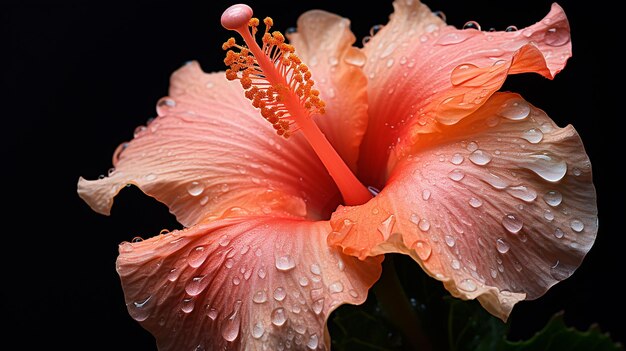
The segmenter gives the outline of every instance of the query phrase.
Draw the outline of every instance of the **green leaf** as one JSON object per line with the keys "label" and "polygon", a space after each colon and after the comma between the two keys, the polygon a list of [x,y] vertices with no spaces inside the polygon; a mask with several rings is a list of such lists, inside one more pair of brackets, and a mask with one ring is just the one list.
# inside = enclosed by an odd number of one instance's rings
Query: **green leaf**
{"label": "green leaf", "polygon": [[558,351],[562,350],[575,351],[624,351],[623,346],[612,341],[609,335],[601,332],[597,326],[590,327],[589,330],[583,332],[571,327],[567,327],[563,318],[563,311],[554,315],[553,317],[544,328],[528,340],[515,342],[504,340],[498,349],[504,351]]}

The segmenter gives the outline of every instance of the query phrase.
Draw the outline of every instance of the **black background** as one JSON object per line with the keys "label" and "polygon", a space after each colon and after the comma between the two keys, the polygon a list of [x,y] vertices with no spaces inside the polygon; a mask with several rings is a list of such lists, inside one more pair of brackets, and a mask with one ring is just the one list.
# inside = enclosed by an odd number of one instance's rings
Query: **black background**
{"label": "black background", "polygon": [[[0,314],[9,340],[17,341],[20,349],[60,349],[156,350],[152,337],[128,316],[114,264],[119,242],[138,236],[150,237],[164,228],[172,229],[180,227],[165,207],[130,187],[118,196],[110,218],[93,213],[75,194],[78,176],[94,179],[111,167],[111,156],[117,145],[132,138],[133,129],[155,115],[155,102],[167,93],[169,75],[186,61],[197,59],[206,71],[223,70],[221,43],[231,35],[219,26],[220,12],[233,2],[184,0],[86,4],[78,1],[11,2],[0,5],[2,86],[0,112],[2,135],[3,223]],[[559,125],[573,124],[581,135],[593,164],[600,216],[599,238],[578,271],[569,279],[555,286],[540,300],[518,304],[512,314],[514,338],[528,337],[541,328],[553,313],[565,308],[566,323],[585,329],[596,322],[618,341],[626,342],[626,329],[620,320],[625,312],[621,285],[624,279],[624,192],[611,177],[618,172],[614,165],[623,151],[614,148],[618,129],[597,109],[600,93],[594,82],[598,49],[592,39],[599,29],[591,20],[595,11],[573,0],[561,1],[572,26],[573,55],[564,71],[552,82],[534,74],[510,77],[504,88],[519,92],[535,105],[545,110]],[[426,1],[432,10],[443,10],[450,24],[460,27],[468,20],[477,20],[485,30],[491,27],[501,30],[512,24],[521,28],[540,20],[550,10],[550,0],[523,1],[516,4],[484,0],[456,2]],[[392,9],[390,1],[358,6],[338,1],[252,2],[257,17],[272,16],[279,30],[294,26],[299,13],[318,7],[350,18],[359,42],[373,24],[385,24]]]}

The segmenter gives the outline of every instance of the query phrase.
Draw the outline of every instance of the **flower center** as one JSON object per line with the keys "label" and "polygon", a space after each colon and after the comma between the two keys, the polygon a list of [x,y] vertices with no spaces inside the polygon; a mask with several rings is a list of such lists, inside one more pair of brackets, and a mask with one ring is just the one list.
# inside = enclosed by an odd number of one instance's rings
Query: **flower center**
{"label": "flower center", "polygon": [[246,46],[238,45],[233,37],[229,39],[223,44],[223,50],[228,50],[224,62],[230,67],[225,71],[228,80],[239,80],[245,91],[245,96],[252,101],[252,105],[260,110],[261,116],[271,123],[278,135],[287,138],[296,132],[301,132],[312,147],[337,185],[346,205],[358,205],[367,202],[372,196],[365,186],[354,175],[315,123],[312,116],[325,113],[325,103],[319,98],[319,91],[313,88],[312,73],[296,54],[293,46],[286,43],[283,35],[279,31],[269,32],[274,20],[268,17],[264,19],[265,31],[262,37],[262,48],[258,45],[255,37],[258,30],[259,20],[252,17],[253,11],[248,5],[238,4],[230,7],[222,14],[221,23],[227,29],[237,31],[245,41]]}

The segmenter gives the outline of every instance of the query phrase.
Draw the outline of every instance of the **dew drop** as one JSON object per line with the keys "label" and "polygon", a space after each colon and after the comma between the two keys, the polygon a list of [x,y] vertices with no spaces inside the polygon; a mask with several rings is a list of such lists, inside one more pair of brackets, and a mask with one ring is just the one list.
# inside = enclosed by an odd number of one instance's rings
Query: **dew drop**
{"label": "dew drop", "polygon": [[207,310],[208,308],[207,315],[211,320],[215,320],[217,318],[218,312],[215,308],[211,307],[210,308],[207,304]]}
{"label": "dew drop", "polygon": [[308,286],[309,282],[308,278],[304,277],[300,277],[299,280],[299,285],[303,287]]}
{"label": "dew drop", "polygon": [[357,67],[361,67],[365,65],[366,62],[366,58],[364,54],[359,50],[348,50],[348,51],[344,58],[344,61],[349,64]]}
{"label": "dew drop", "polygon": [[570,32],[565,28],[559,27],[557,28],[549,28],[546,33],[544,41],[547,45],[555,47],[559,47],[564,45],[570,42]]}
{"label": "dew drop", "polygon": [[455,245],[455,241],[454,237],[453,237],[449,235],[445,235],[444,239],[447,246],[452,247]]}
{"label": "dew drop", "polygon": [[508,244],[502,238],[498,238],[496,241],[496,245],[497,251],[503,254],[509,251],[510,248]]}
{"label": "dew drop", "polygon": [[223,247],[225,247],[230,243],[230,239],[228,235],[224,235],[220,238],[219,243],[219,245]]}
{"label": "dew drop", "polygon": [[523,167],[529,169],[547,181],[552,182],[556,182],[562,179],[565,175],[567,171],[567,164],[565,161],[560,159],[555,156],[547,154],[535,154],[529,156],[529,160],[520,164]]}
{"label": "dew drop", "polygon": [[482,205],[482,201],[480,199],[473,197],[469,199],[469,205],[474,208],[477,208],[481,206]]}
{"label": "dew drop", "polygon": [[242,300],[236,300],[233,310],[229,316],[223,321],[222,328],[222,337],[227,341],[231,342],[235,340],[239,334],[240,324],[239,311],[242,304]]}
{"label": "dew drop", "polygon": [[314,313],[319,315],[322,311],[324,306],[324,298],[321,298],[321,299],[314,301],[311,306],[314,312]]}
{"label": "dew drop", "polygon": [[583,222],[578,219],[574,219],[570,222],[570,226],[572,230],[578,233],[584,230],[584,226]]}
{"label": "dew drop", "polygon": [[513,234],[517,234],[522,228],[523,226],[523,222],[517,218],[514,214],[506,214],[502,219],[502,224],[505,228],[508,231]]}
{"label": "dew drop", "polygon": [[450,160],[451,163],[457,165],[461,164],[464,160],[464,158],[461,154],[457,153],[455,154],[454,154]]}
{"label": "dew drop", "polygon": [[156,107],[156,111],[158,116],[163,116],[167,114],[171,108],[175,107],[176,105],[176,101],[168,97],[165,97],[160,99],[157,103]]}
{"label": "dew drop", "polygon": [[481,29],[480,25],[475,21],[469,21],[467,22],[466,22],[462,28],[462,29],[466,30],[468,29],[472,29],[480,31]]}
{"label": "dew drop", "polygon": [[274,292],[273,296],[276,301],[280,301],[284,300],[287,294],[285,289],[281,287],[277,287],[274,291]]}
{"label": "dew drop", "polygon": [[508,193],[516,198],[517,198],[526,202],[531,202],[535,200],[537,197],[537,193],[532,189],[527,188],[529,187],[523,186],[515,186],[513,187],[509,187],[507,190]]}
{"label": "dew drop", "polygon": [[544,212],[544,218],[549,221],[552,221],[554,218],[554,214],[548,209],[547,208]]}
{"label": "dew drop", "polygon": [[252,334],[253,338],[258,339],[264,334],[264,328],[262,322],[258,321],[257,321],[253,327],[252,330]]}
{"label": "dew drop", "polygon": [[418,256],[422,261],[426,261],[430,256],[432,252],[432,249],[429,243],[425,241],[419,240],[418,240],[415,245],[415,250]]}
{"label": "dew drop", "polygon": [[459,32],[454,31],[456,32],[450,32],[439,37],[435,43],[437,45],[445,46],[449,45],[458,44],[464,42],[471,36],[465,33]]}
{"label": "dew drop", "polygon": [[426,219],[424,218],[420,220],[418,226],[420,230],[424,231],[424,232],[429,230],[430,228],[430,222]]}
{"label": "dew drop", "polygon": [[288,271],[294,268],[296,264],[295,265],[295,260],[289,255],[286,255],[282,256],[276,257],[275,264],[276,268],[281,271]]}
{"label": "dew drop", "polygon": [[512,25],[511,25],[507,27],[506,26],[505,32],[513,32],[518,31],[518,28],[516,26]]}
{"label": "dew drop", "polygon": [[199,182],[196,181],[190,182],[187,187],[187,191],[190,195],[195,197],[196,196],[200,195],[204,191],[204,187]]}
{"label": "dew drop", "polygon": [[317,348],[319,342],[317,334],[312,334],[311,336],[310,334],[308,341],[306,345],[309,349],[314,350]]}
{"label": "dew drop", "polygon": [[572,272],[568,269],[562,265],[561,265],[559,260],[557,260],[554,265],[553,264],[550,268],[550,273],[553,278],[559,281],[563,280],[567,278],[571,275]]}
{"label": "dew drop", "polygon": [[149,307],[151,303],[152,295],[151,295],[143,299],[135,301],[131,304],[128,304],[128,311],[133,319],[139,322],[146,320],[149,316]]}
{"label": "dew drop", "polygon": [[188,295],[192,296],[196,296],[200,294],[208,285],[208,282],[203,279],[207,276],[205,275],[200,275],[193,277],[189,283],[185,286],[185,291]]}
{"label": "dew drop", "polygon": [[257,272],[257,276],[258,275],[260,279],[264,279],[266,276],[266,270],[263,268],[259,268]]}
{"label": "dew drop", "polygon": [[193,298],[184,298],[181,305],[181,309],[184,313],[188,313],[192,312],[195,306],[195,302]]}
{"label": "dew drop", "polygon": [[473,141],[469,143],[468,144],[466,148],[468,151],[473,152],[477,150],[478,148],[478,144],[475,142]]}
{"label": "dew drop", "polygon": [[500,122],[500,118],[496,116],[490,116],[490,117],[486,119],[485,124],[489,127],[493,127],[497,126]]}
{"label": "dew drop", "polygon": [[527,102],[521,99],[511,99],[503,105],[498,114],[503,117],[512,120],[522,120],[528,117],[530,113],[531,109]]}
{"label": "dew drop", "polygon": [[451,262],[451,267],[456,270],[460,269],[460,262],[458,260],[454,259]]}
{"label": "dew drop", "polygon": [[391,215],[379,225],[377,229],[383,235],[383,239],[386,240],[388,239],[392,231],[395,224],[395,216]]}
{"label": "dew drop", "polygon": [[554,232],[554,236],[559,239],[563,237],[564,236],[564,232],[559,228],[556,228]]}
{"label": "dew drop", "polygon": [[472,279],[463,279],[459,284],[459,289],[469,292],[473,292],[477,290],[477,287],[475,283]]}
{"label": "dew drop", "polygon": [[263,290],[259,290],[254,294],[252,299],[255,303],[259,304],[263,303],[267,301],[267,295],[265,291]]}
{"label": "dew drop", "polygon": [[338,281],[329,285],[328,288],[331,293],[337,293],[342,292],[344,288],[342,283]]}
{"label": "dew drop", "polygon": [[203,264],[207,257],[209,253],[204,246],[198,246],[193,249],[190,252],[187,258],[188,265],[193,268],[196,268]]}
{"label": "dew drop", "polygon": [[271,320],[273,324],[277,326],[281,326],[286,322],[287,318],[284,308],[277,308],[271,312]]}
{"label": "dew drop", "polygon": [[375,35],[383,28],[384,28],[384,25],[380,24],[379,24],[372,26],[369,31],[370,36],[374,36]]}
{"label": "dew drop", "polygon": [[321,274],[321,270],[319,265],[317,264],[311,264],[310,269],[311,273],[312,273],[316,275],[320,275]]}
{"label": "dew drop", "polygon": [[234,264],[234,260],[233,260],[229,258],[230,259],[225,260],[225,263],[224,264],[226,268],[232,268]]}
{"label": "dew drop", "polygon": [[522,138],[533,144],[536,144],[540,142],[543,138],[543,132],[539,129],[538,129],[533,128],[528,130],[523,133]]}
{"label": "dew drop", "polygon": [[[386,67],[388,68],[392,67],[394,63],[394,59],[393,58],[389,58],[391,59],[388,59],[386,63]],[[391,91],[392,94],[393,92],[393,90],[389,90]]]}
{"label": "dew drop", "polygon": [[425,201],[429,200],[431,196],[431,191],[427,189],[424,189],[422,192],[422,199]]}
{"label": "dew drop", "polygon": [[492,157],[486,152],[479,149],[473,151],[469,156],[470,161],[475,164],[478,165],[485,165],[489,163],[491,161]]}
{"label": "dew drop", "polygon": [[552,190],[547,192],[546,192],[543,197],[544,201],[549,205],[553,207],[560,205],[562,201],[562,197],[561,193],[557,191]]}
{"label": "dew drop", "polygon": [[464,174],[461,170],[457,169],[456,169],[452,171],[448,174],[448,176],[449,178],[455,181],[459,181],[463,179],[464,178]]}

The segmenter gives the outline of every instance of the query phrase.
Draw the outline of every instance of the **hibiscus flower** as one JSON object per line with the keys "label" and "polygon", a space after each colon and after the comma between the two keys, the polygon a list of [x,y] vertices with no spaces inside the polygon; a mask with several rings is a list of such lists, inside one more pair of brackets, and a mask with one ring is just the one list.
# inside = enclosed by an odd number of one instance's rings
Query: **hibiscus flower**
{"label": "hibiscus flower", "polygon": [[417,0],[398,0],[391,21],[360,49],[355,47],[348,20],[320,10],[303,13],[287,44],[282,34],[269,30],[274,21],[252,19],[252,10],[243,4],[228,8],[221,24],[242,34],[245,46],[232,39],[226,42],[228,71],[206,74],[192,61],[172,74],[169,95],[157,102],[157,117],[115,152],[110,176],[95,181],[79,180],[77,193],[96,211],[108,215],[115,195],[129,183],[167,205],[185,229],[157,235],[144,241],[120,243],[117,265],[130,315],[155,336],[160,350],[240,350],[330,349],[326,323],[329,314],[341,304],[361,304],[380,275],[384,253],[408,254],[433,278],[441,281],[454,297],[477,300],[491,313],[505,321],[516,302],[539,297],[554,284],[572,274],[593,244],[597,230],[597,211],[590,163],[574,127],[559,128],[545,113],[514,93],[498,92],[508,74],[535,72],[552,79],[571,55],[569,26],[563,10],[556,4],[542,21],[520,31],[490,32],[450,27]]}

